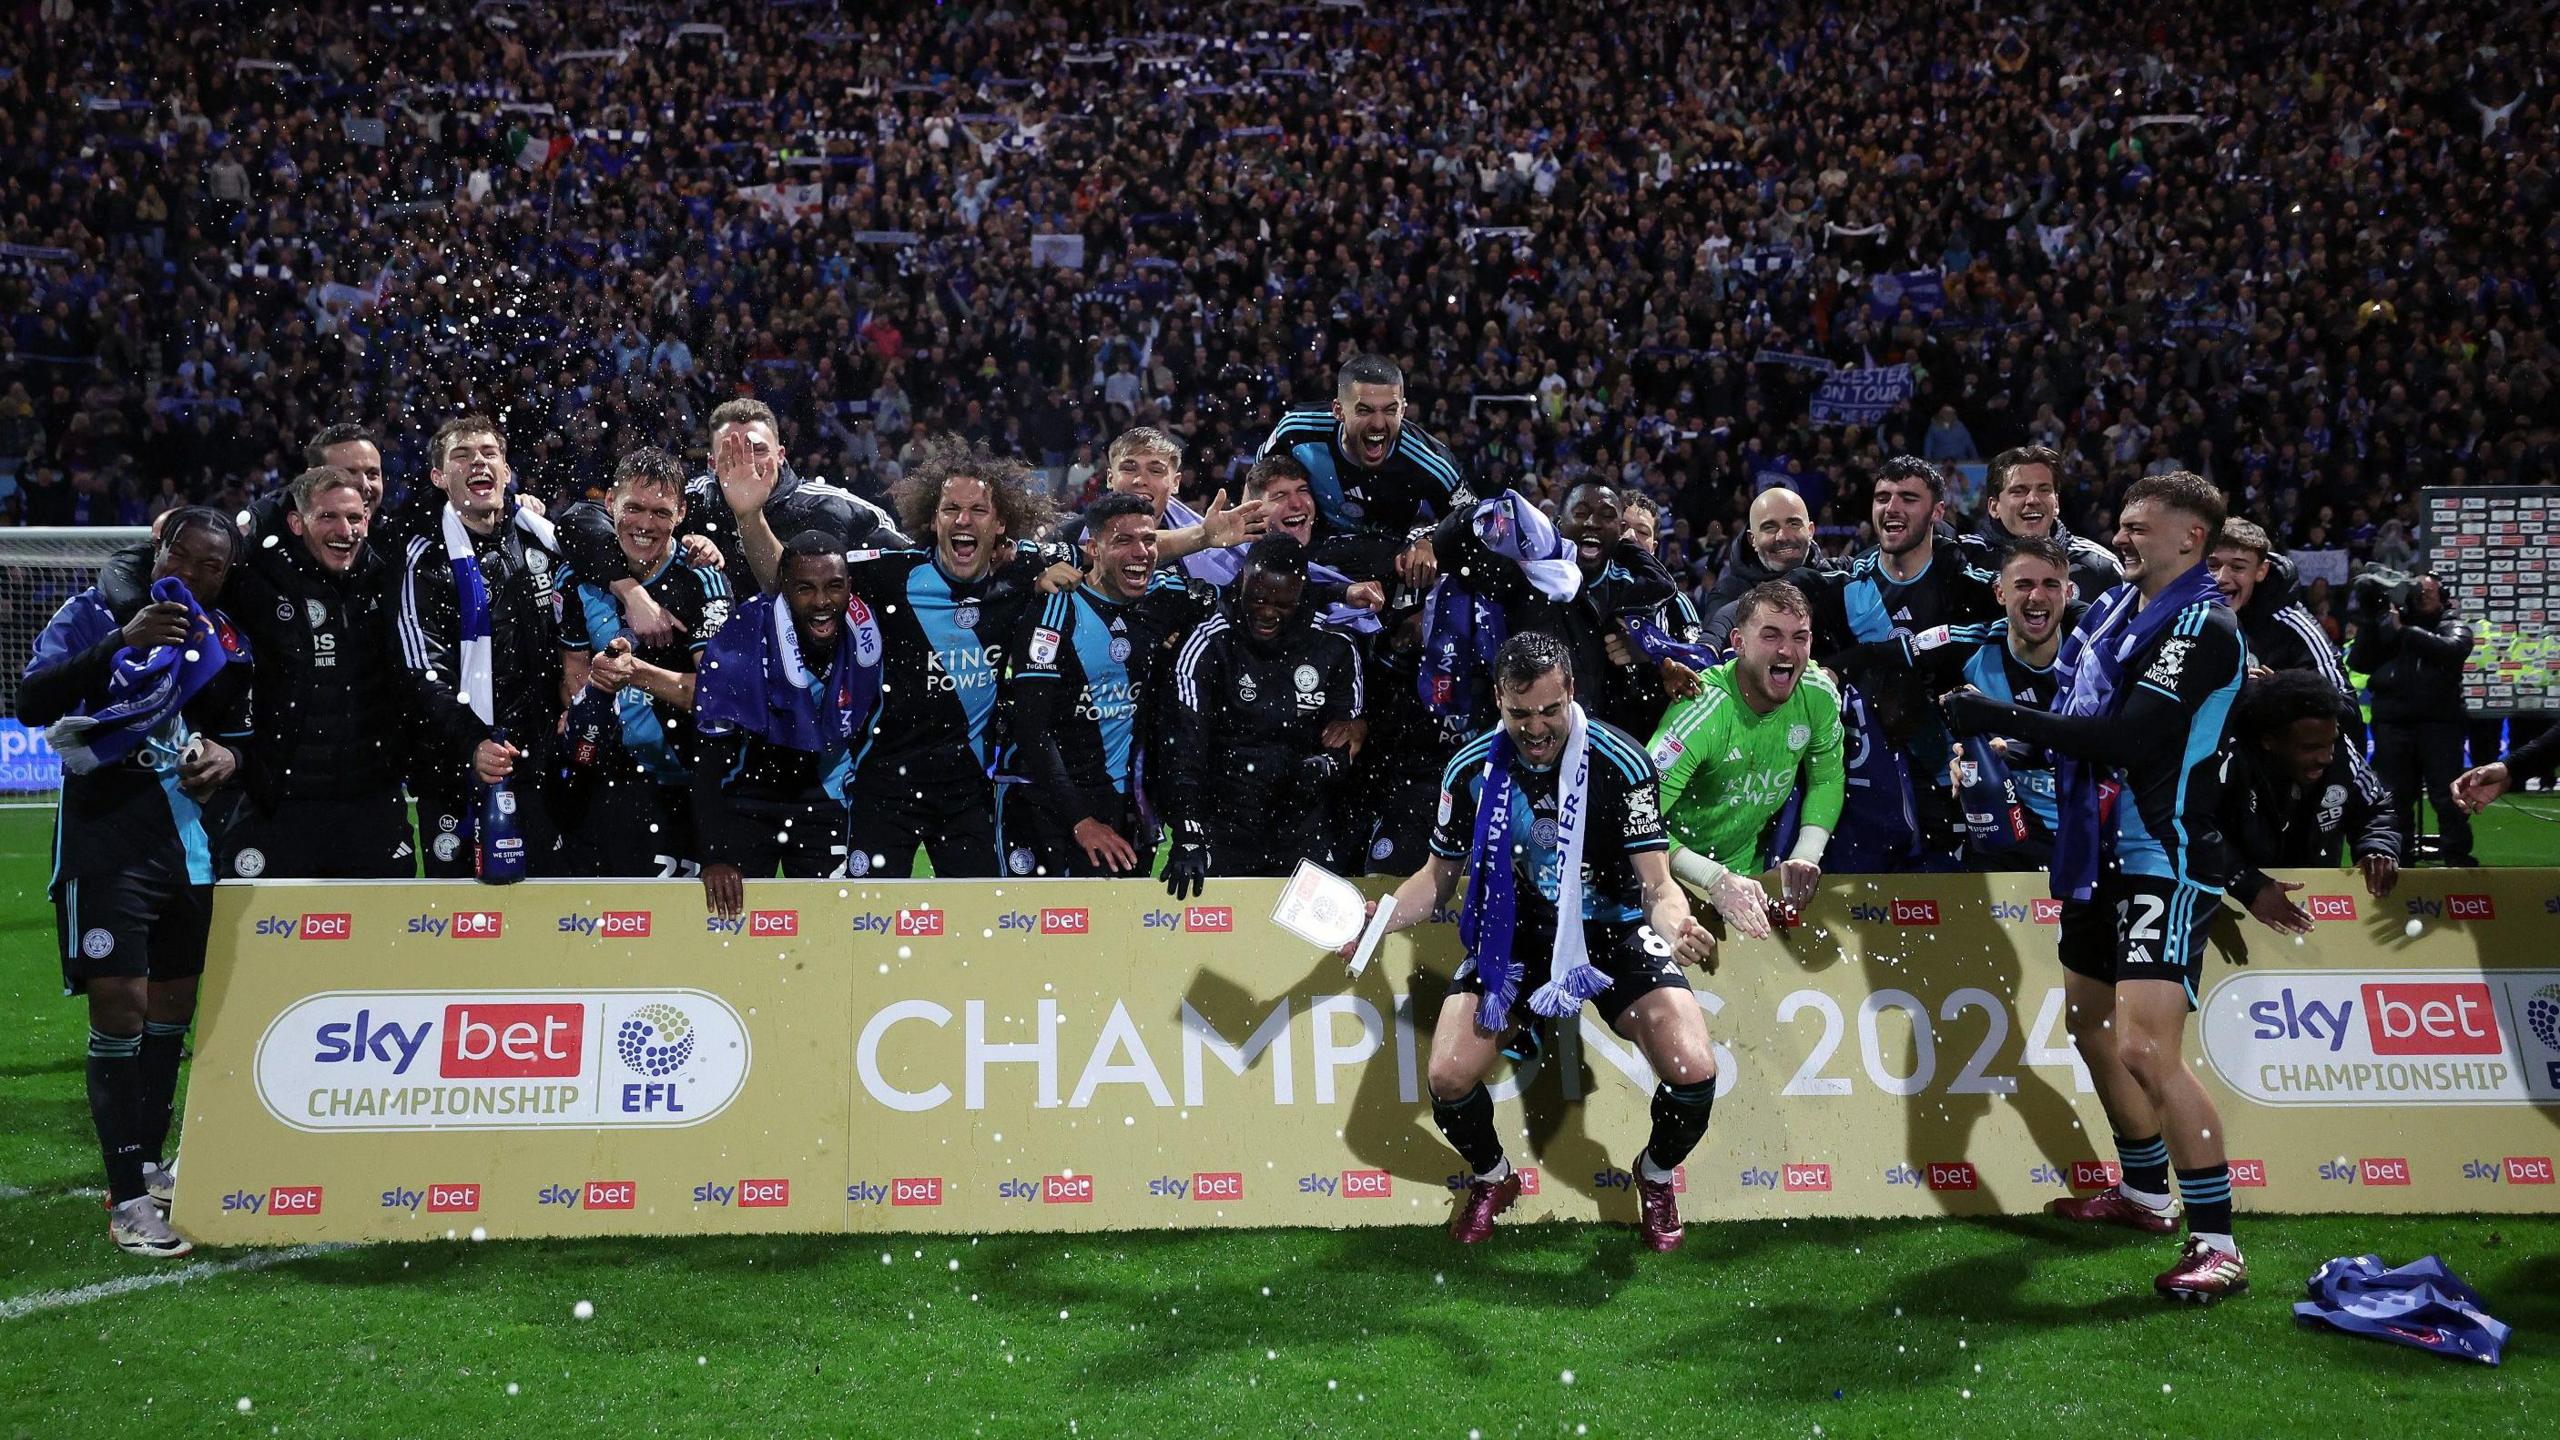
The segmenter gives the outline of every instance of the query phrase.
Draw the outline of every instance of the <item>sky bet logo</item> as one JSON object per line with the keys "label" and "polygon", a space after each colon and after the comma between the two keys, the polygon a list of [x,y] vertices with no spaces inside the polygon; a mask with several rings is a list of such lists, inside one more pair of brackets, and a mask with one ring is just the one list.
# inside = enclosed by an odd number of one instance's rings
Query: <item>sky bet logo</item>
{"label": "sky bet logo", "polygon": [[1930,1161],[1919,1167],[1904,1164],[1888,1167],[1884,1172],[1886,1184],[1897,1187],[1924,1187],[1931,1191],[1971,1191],[1979,1188],[1978,1172],[1972,1162],[1942,1162]]}
{"label": "sky bet logo", "polygon": [[2358,919],[2354,898],[2349,895],[2316,895],[2307,898],[2304,908],[2315,922],[2352,922]]}
{"label": "sky bet logo", "polygon": [[1030,1201],[1035,1198],[1044,1204],[1088,1204],[1094,1200],[1094,1181],[1090,1174],[1045,1175],[1036,1183],[1028,1179],[1008,1179],[999,1184],[998,1199]]}
{"label": "sky bet logo", "polygon": [[2456,894],[2447,896],[2441,901],[2419,898],[2406,902],[2406,914],[2418,918],[2440,918],[2450,921],[2491,921],[2495,919],[2495,907],[2493,897],[2483,894]]}
{"label": "sky bet logo", "polygon": [[2411,1183],[2409,1164],[2404,1157],[2362,1158],[2351,1162],[2343,1158],[2321,1163],[2318,1172],[2320,1180],[2373,1187],[2406,1186]]}
{"label": "sky bet logo", "polygon": [[480,1210],[481,1186],[476,1183],[430,1183],[422,1189],[395,1188],[381,1193],[379,1208],[417,1213],[421,1206],[430,1214],[475,1213]]}
{"label": "sky bet logo", "polygon": [[1828,1164],[1805,1162],[1788,1162],[1774,1169],[1746,1169],[1741,1172],[1741,1185],[1744,1190],[1761,1189],[1778,1190],[1787,1193],[1826,1193],[1832,1190],[1831,1170]]}
{"label": "sky bet logo", "polygon": [[2036,897],[2027,902],[1993,901],[1991,907],[1991,917],[1995,923],[2012,923],[2029,922],[2041,925],[2059,924],[2060,902],[2044,897]]}
{"label": "sky bet logo", "polygon": [[[2473,983],[2366,983],[2359,987],[2367,1037],[2375,1055],[2498,1055],[2504,1050],[2488,985]],[[2259,1040],[2306,1039],[2321,1042],[2333,1053],[2345,1047],[2358,1000],[2304,1000],[2288,985],[2274,998],[2251,1003],[2246,1010]]]}
{"label": "sky bet logo", "polygon": [[581,1186],[558,1184],[546,1186],[536,1198],[540,1206],[590,1210],[633,1210],[636,1206],[636,1182],[631,1180],[589,1180]]}
{"label": "sky bet logo", "polygon": [[1331,1196],[1346,1199],[1383,1199],[1392,1197],[1393,1181],[1389,1173],[1382,1170],[1341,1171],[1338,1175],[1319,1173],[1302,1176],[1298,1182],[1298,1194]]}
{"label": "sky bet logo", "polygon": [[769,1178],[765,1179],[741,1179],[733,1185],[705,1182],[694,1187],[692,1193],[693,1204],[741,1208],[787,1208],[790,1203],[790,1183],[788,1179]]}
{"label": "sky bet logo", "polygon": [[2516,1185],[2551,1185],[2555,1183],[2554,1161],[2548,1156],[2509,1156],[2502,1159],[2482,1159],[2466,1162],[2462,1171],[2464,1179]]}
{"label": "sky bet logo", "polygon": [[738,918],[706,917],[706,933],[744,935],[751,938],[796,938],[800,932],[797,910],[753,910]]}
{"label": "sky bet logo", "polygon": [[235,1191],[222,1198],[221,1208],[225,1213],[244,1212],[253,1215],[263,1213],[271,1216],[312,1216],[322,1213],[323,1187],[311,1186],[273,1186],[265,1195],[244,1191]]}
{"label": "sky bet logo", "polygon": [[1176,912],[1151,910],[1143,918],[1143,928],[1151,930],[1177,930],[1187,933],[1231,933],[1234,927],[1232,907],[1226,906],[1189,906],[1177,916]]}
{"label": "sky bet logo", "polygon": [[1898,927],[1919,926],[1936,926],[1941,923],[1937,901],[1924,899],[1895,899],[1885,906],[1862,903],[1851,906],[1850,918],[1855,922],[1866,923],[1886,922]]}
{"label": "sky bet logo", "polygon": [[942,1177],[896,1177],[886,1184],[858,1180],[847,1187],[846,1203],[878,1205],[884,1201],[896,1207],[918,1206],[939,1207],[945,1198]]}
{"label": "sky bet logo", "polygon": [[594,915],[563,915],[557,919],[557,933],[602,938],[649,938],[652,933],[652,911],[607,911]]}
{"label": "sky bet logo", "polygon": [[898,938],[940,938],[946,933],[944,912],[936,908],[900,909],[896,914],[894,933]]}
{"label": "sky bet logo", "polygon": [[503,911],[457,911],[450,918],[431,915],[414,916],[406,924],[406,933],[432,937],[449,936],[456,939],[501,939],[503,927]]}
{"label": "sky bet logo", "polygon": [[1183,1199],[1223,1202],[1240,1201],[1244,1193],[1243,1175],[1237,1172],[1194,1173],[1188,1180],[1177,1177],[1159,1177],[1149,1182],[1148,1193],[1153,1198]]}
{"label": "sky bet logo", "polygon": [[315,941],[345,940],[351,938],[351,916],[346,913],[317,914],[307,913],[297,919],[279,916],[264,917],[257,923],[256,932],[258,936]]}
{"label": "sky bet logo", "polygon": [[1083,908],[1044,908],[1035,914],[1031,912],[1011,912],[1001,916],[998,927],[1001,931],[1039,935],[1043,937],[1064,936],[1083,936],[1091,934],[1089,911]]}

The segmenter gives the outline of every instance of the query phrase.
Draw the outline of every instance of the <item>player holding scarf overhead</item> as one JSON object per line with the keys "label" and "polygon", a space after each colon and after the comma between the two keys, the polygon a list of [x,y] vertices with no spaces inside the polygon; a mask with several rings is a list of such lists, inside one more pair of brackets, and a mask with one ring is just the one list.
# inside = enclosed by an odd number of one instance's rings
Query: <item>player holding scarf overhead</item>
{"label": "player holding scarf overhead", "polygon": [[[2191,473],[2148,476],[2128,490],[2115,542],[2129,580],[2091,605],[2058,658],[2063,690],[2051,713],[1993,701],[1969,686],[1946,697],[1948,721],[1959,734],[1993,733],[2043,746],[2057,756],[2053,894],[2063,902],[2059,941],[2072,1031],[2114,1130],[2124,1172],[2121,1185],[2087,1198],[2057,1199],[2047,1208],[2066,1218],[2166,1235],[2177,1225],[2166,1190],[2173,1157],[2191,1231],[2180,1260],[2154,1282],[2164,1297],[2210,1301],[2246,1290],[2246,1271],[2231,1235],[2231,1204],[2224,1128],[2211,1099],[2182,1058],[2183,1031],[2197,1000],[2206,931],[2227,878],[2229,861],[2216,819],[2224,787],[2221,748],[2247,656],[2238,628],[2205,563],[2226,515],[2220,490]],[[2100,787],[2111,775],[2122,780],[2111,823],[2101,818]]]}
{"label": "player holding scarf overhead", "polygon": [[1474,1174],[1450,1226],[1453,1239],[1480,1243],[1521,1192],[1521,1179],[1505,1155],[1484,1079],[1500,1057],[1501,1033],[1526,1011],[1553,1019],[1572,1016],[1589,1000],[1611,1028],[1637,1045],[1658,1076],[1651,1138],[1632,1163],[1645,1243],[1661,1252],[1683,1240],[1673,1172],[1704,1137],[1718,1076],[1706,1021],[1679,964],[1711,965],[1715,946],[1669,871],[1654,768],[1632,737],[1583,713],[1568,652],[1553,636],[1529,631],[1505,640],[1493,663],[1500,725],[1463,746],[1446,769],[1429,862],[1393,893],[1391,931],[1422,923],[1468,880],[1460,933],[1468,953],[1434,1026],[1429,1073],[1435,1120]]}

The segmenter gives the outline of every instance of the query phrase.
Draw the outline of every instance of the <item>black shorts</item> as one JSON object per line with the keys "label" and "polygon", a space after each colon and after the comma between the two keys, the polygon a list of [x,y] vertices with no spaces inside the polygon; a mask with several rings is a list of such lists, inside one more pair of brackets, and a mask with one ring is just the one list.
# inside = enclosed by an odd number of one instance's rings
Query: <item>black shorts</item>
{"label": "black shorts", "polygon": [[787,879],[839,879],[846,875],[845,812],[840,803],[789,805],[733,799],[729,803],[746,838],[743,850],[709,863],[734,863],[748,879],[768,879],[778,871]]}
{"label": "black shorts", "polygon": [[118,872],[63,880],[54,888],[58,941],[66,994],[82,994],[93,979],[140,978],[161,982],[195,977],[203,973],[211,920],[212,886],[191,883],[181,857],[169,856],[140,861]]}
{"label": "black shorts", "polygon": [[965,775],[942,781],[865,784],[859,775],[847,792],[846,873],[852,877],[910,878],[919,847],[926,852],[937,878],[993,878],[1001,873],[995,792],[990,781]]}
{"label": "black shorts", "polygon": [[397,789],[341,799],[287,799],[271,813],[245,803],[217,848],[216,876],[228,879],[414,879],[419,868],[406,804]]}
{"label": "black shorts", "polygon": [[2220,905],[2218,892],[2165,878],[2109,872],[2101,876],[2089,902],[2065,902],[2060,915],[2059,956],[2066,970],[2112,985],[2132,980],[2165,980],[2182,984],[2191,1010],[2197,1006],[2208,930]]}
{"label": "black shorts", "polygon": [[[1611,984],[1590,1002],[1613,1033],[1619,1020],[1636,1001],[1655,990],[1692,988],[1670,945],[1656,936],[1649,924],[1638,922],[1586,921],[1586,939],[1592,963],[1610,978]],[[1528,999],[1548,977],[1552,942],[1545,928],[1522,927],[1515,931],[1513,956],[1525,969],[1509,1018],[1516,1021],[1529,1019]],[[1484,987],[1472,956],[1461,965],[1452,983],[1452,993],[1484,994]]]}
{"label": "black shorts", "polygon": [[562,826],[559,874],[587,878],[693,878],[699,871],[689,788],[683,785],[660,784],[638,776],[621,776],[593,781],[581,788],[573,816],[558,816]]}

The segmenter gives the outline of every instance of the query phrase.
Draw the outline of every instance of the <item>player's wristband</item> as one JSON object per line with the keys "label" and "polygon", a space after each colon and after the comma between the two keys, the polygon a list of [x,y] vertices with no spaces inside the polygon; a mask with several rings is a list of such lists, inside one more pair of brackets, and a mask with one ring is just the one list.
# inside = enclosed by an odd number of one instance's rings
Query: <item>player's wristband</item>
{"label": "player's wristband", "polygon": [[1728,874],[1728,867],[1709,857],[1674,843],[1670,851],[1669,867],[1674,878],[1696,891],[1705,892]]}
{"label": "player's wristband", "polygon": [[1802,861],[1819,865],[1826,849],[1830,832],[1824,827],[1807,824],[1801,826],[1798,837],[1789,854],[1791,860]]}

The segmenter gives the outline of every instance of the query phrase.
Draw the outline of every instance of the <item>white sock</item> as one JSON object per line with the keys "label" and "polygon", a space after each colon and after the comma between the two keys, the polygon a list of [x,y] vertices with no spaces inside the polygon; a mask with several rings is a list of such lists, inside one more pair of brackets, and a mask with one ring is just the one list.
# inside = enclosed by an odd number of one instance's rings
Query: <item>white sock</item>
{"label": "white sock", "polygon": [[1675,1171],[1663,1169],[1655,1163],[1648,1149],[1640,1152],[1638,1163],[1638,1170],[1643,1179],[1650,1183],[1663,1184],[1673,1183],[1676,1178]]}
{"label": "white sock", "polygon": [[2232,1236],[2226,1233],[2220,1233],[2195,1231],[2191,1233],[2191,1238],[2221,1253],[2238,1258],[2239,1254]]}
{"label": "white sock", "polygon": [[2118,1189],[2125,1197],[2155,1212],[2166,1213],[2172,1208],[2170,1198],[2167,1194],[2138,1190],[2123,1182],[2119,1182]]}
{"label": "white sock", "polygon": [[1496,1184],[1509,1177],[1513,1172],[1512,1164],[1505,1155],[1491,1171],[1479,1173],[1475,1178],[1477,1183]]}

